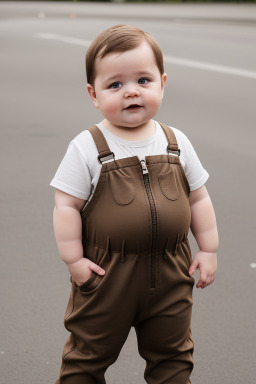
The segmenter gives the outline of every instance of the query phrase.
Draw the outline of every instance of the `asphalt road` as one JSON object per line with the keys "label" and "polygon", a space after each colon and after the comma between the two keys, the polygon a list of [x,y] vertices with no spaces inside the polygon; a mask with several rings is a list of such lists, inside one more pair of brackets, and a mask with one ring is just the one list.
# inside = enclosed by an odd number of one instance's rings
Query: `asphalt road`
{"label": "asphalt road", "polygon": [[[254,384],[256,375],[255,358],[256,334],[255,320],[256,314],[255,196],[256,88],[256,8],[252,5],[188,6],[115,4],[8,3],[0,2],[0,158],[1,174],[0,195],[1,229],[1,262],[0,379],[0,384],[53,384],[59,372],[62,348],[67,334],[62,324],[70,287],[67,270],[58,255],[52,229],[53,189],[48,186],[70,141],[74,136],[101,118],[93,107],[85,91],[84,57],[87,45],[101,30],[111,25],[122,22],[138,25],[154,35],[163,49],[168,80],[163,104],[158,119],[183,131],[190,138],[210,176],[207,186],[215,207],[220,235],[219,268],[215,283],[204,290],[194,290],[194,307],[192,327],[195,341],[195,367],[192,377],[193,384]],[[142,384],[145,364],[138,354],[134,332],[132,330],[116,364],[107,371],[107,382],[113,384]]]}

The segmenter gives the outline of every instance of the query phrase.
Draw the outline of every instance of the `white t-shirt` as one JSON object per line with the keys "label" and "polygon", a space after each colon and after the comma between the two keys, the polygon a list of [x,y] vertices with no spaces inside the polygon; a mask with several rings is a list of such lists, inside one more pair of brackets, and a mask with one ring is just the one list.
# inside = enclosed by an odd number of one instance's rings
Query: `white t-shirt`
{"label": "white t-shirt", "polygon": [[[68,194],[87,201],[94,191],[98,181],[101,169],[101,165],[98,160],[98,152],[94,141],[89,131],[85,130],[73,139],[69,145],[66,153],[50,185]],[[154,135],[147,139],[142,141],[131,141],[125,140],[115,135],[106,129],[101,122],[97,125],[104,135],[110,149],[115,155],[115,160],[128,157],[138,156],[141,161],[146,156],[163,154],[167,154],[167,139],[159,123],[155,121],[156,129]],[[207,172],[203,167],[192,145],[189,140],[182,132],[175,128],[171,127],[175,135],[180,151],[180,161],[185,173],[191,191],[195,190],[204,185],[209,176]]]}

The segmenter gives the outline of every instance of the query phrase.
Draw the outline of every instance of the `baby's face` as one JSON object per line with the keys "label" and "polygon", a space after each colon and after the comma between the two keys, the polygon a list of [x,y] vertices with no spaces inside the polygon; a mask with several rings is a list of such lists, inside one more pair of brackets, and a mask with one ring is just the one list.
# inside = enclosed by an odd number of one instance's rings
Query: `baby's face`
{"label": "baby's face", "polygon": [[104,117],[113,126],[121,128],[127,127],[134,128],[146,124],[158,111],[162,101],[164,88],[166,80],[166,74],[161,75],[157,66],[154,54],[148,43],[144,42],[139,47],[122,53],[115,53],[108,55],[102,59],[97,59],[95,64],[96,76],[94,86],[88,85],[88,91],[93,101],[96,108],[99,108]]}

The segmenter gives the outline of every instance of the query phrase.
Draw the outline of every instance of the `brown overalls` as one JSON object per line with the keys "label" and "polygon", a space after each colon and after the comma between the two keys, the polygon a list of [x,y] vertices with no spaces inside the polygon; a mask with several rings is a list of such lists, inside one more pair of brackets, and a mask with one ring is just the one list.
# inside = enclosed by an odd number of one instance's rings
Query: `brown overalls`
{"label": "brown overalls", "polygon": [[137,335],[139,353],[146,360],[145,381],[150,384],[188,384],[193,365],[193,344],[190,327],[194,279],[187,274],[192,260],[187,236],[191,218],[189,200],[189,186],[179,159],[179,151],[174,133],[170,128],[162,125],[168,141],[167,153],[163,155],[146,156],[144,163],[137,156],[116,160],[100,130],[95,126],[89,129],[97,147],[102,168],[99,180],[92,198],[82,212],[84,256],[101,266],[106,272],[103,277],[94,273],[82,286],[77,286],[73,280],[71,293],[65,316],[65,327],[71,334],[64,347],[61,372],[56,384],[105,384],[104,374],[107,368],[115,362],[132,326],[134,325]]}

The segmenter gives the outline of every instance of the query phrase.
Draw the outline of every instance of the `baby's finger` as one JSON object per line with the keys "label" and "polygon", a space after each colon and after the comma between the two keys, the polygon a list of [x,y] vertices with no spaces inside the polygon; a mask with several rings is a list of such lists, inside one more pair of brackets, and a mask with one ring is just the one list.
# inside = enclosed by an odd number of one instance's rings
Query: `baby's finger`
{"label": "baby's finger", "polygon": [[201,289],[203,289],[209,285],[210,283],[211,277],[208,277],[205,283],[203,285],[202,283]]}
{"label": "baby's finger", "polygon": [[216,275],[210,275],[207,279],[206,283],[202,285],[201,289],[202,287],[202,289],[208,286],[213,283],[215,276]]}
{"label": "baby's finger", "polygon": [[197,263],[194,261],[193,261],[189,269],[189,275],[192,276],[195,272],[198,267],[198,263]]}
{"label": "baby's finger", "polygon": [[202,288],[202,286],[206,284],[207,280],[208,277],[206,273],[201,272],[200,276],[200,280],[198,282],[196,286],[198,288]]}
{"label": "baby's finger", "polygon": [[103,269],[98,265],[92,262],[90,262],[89,267],[91,270],[99,275],[103,275],[105,274],[105,270]]}

